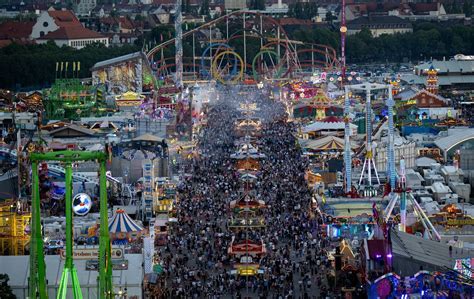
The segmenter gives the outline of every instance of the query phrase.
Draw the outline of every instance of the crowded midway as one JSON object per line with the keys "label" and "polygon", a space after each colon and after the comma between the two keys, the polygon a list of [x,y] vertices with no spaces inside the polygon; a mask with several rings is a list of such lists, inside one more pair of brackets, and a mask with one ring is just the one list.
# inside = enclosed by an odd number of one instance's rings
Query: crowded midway
{"label": "crowded midway", "polygon": [[[318,218],[309,211],[311,195],[304,178],[305,163],[294,137],[295,127],[287,119],[283,105],[264,97],[260,97],[252,90],[245,92],[247,101],[251,101],[259,108],[253,113],[262,120],[261,138],[254,143],[265,156],[256,172],[256,182],[252,184],[253,190],[249,190],[248,184],[239,179],[240,174],[230,157],[234,151],[237,138],[234,121],[243,114],[237,109],[241,99],[231,88],[222,92],[221,99],[212,104],[207,115],[207,126],[202,129],[197,147],[198,154],[192,161],[192,176],[188,177],[180,188],[177,211],[179,227],[173,228],[166,245],[157,254],[167,270],[165,298],[322,298],[328,295],[327,276],[328,261],[322,249],[325,244],[318,234]],[[251,194],[257,199],[265,202],[265,228],[258,231],[243,231],[234,234],[229,228],[228,221],[231,213],[229,203],[238,199],[244,193]],[[266,251],[261,255],[257,266],[259,270],[255,275],[236,275],[231,272],[235,259],[228,254],[229,243],[243,238],[257,242],[261,240]]]}

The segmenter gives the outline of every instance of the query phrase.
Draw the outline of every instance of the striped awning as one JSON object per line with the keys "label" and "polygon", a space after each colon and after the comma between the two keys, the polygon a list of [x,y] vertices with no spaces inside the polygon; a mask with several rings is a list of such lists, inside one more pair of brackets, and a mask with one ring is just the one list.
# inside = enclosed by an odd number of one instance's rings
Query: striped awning
{"label": "striped awning", "polygon": [[112,219],[110,219],[108,227],[110,233],[123,233],[138,232],[143,230],[144,229],[134,222],[124,210],[118,209],[115,213]]}
{"label": "striped awning", "polygon": [[335,136],[330,135],[332,136],[328,136],[321,138],[313,140],[313,139],[304,140],[300,139],[299,141],[302,147],[309,150],[319,151],[330,150],[343,150],[344,148],[344,140]]}

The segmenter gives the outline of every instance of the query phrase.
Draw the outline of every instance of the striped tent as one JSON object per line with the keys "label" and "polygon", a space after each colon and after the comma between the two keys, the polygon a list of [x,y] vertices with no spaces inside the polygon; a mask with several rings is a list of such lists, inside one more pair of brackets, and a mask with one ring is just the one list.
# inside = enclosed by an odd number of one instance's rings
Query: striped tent
{"label": "striped tent", "polygon": [[324,151],[333,150],[340,151],[344,150],[344,140],[338,137],[334,136],[327,136],[317,139],[315,139],[299,140],[301,146],[306,149],[308,150],[315,151]]}
{"label": "striped tent", "polygon": [[115,215],[110,219],[108,227],[109,228],[109,232],[113,234],[120,234],[122,233],[127,234],[135,232],[140,232],[144,229],[141,227],[133,221],[125,211],[121,209],[118,209],[115,213]]}

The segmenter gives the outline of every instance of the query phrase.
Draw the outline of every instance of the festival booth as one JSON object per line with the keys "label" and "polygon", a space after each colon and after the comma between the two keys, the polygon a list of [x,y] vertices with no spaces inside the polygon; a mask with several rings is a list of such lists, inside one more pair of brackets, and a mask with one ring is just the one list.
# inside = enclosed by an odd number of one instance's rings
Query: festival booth
{"label": "festival booth", "polygon": [[130,91],[128,91],[116,97],[115,96],[115,101],[116,105],[120,110],[129,111],[135,111],[143,102],[145,98],[145,96],[141,95],[138,93]]}
{"label": "festival booth", "polygon": [[317,109],[312,104],[306,103],[297,103],[293,108],[293,117],[296,118],[315,118],[317,114]]}
{"label": "festival booth", "polygon": [[236,122],[236,134],[241,137],[246,136],[258,137],[261,136],[260,130],[261,126],[261,122],[259,118],[249,118],[251,117],[243,119],[238,119]]}
{"label": "festival booth", "polygon": [[266,157],[264,154],[258,153],[258,151],[254,146],[248,143],[242,145],[239,151],[234,154],[231,154],[231,158],[236,160],[236,168],[240,171],[256,171],[260,169],[260,164],[258,160]]}
{"label": "festival booth", "polygon": [[230,202],[230,208],[233,214],[229,222],[229,227],[234,229],[247,228],[258,228],[265,227],[265,219],[261,210],[261,209],[265,208],[265,202],[262,200],[258,200],[252,197],[248,193],[239,199]]}
{"label": "festival booth", "polygon": [[246,239],[237,242],[233,236],[231,244],[228,249],[228,254],[239,258],[243,256],[251,256],[254,258],[264,255],[267,251],[266,252],[265,244],[261,241],[257,241]]}
{"label": "festival booth", "polygon": [[155,233],[155,245],[158,246],[162,246],[166,244],[168,235],[168,225],[169,219],[167,214],[158,214],[155,219],[154,227]]}
{"label": "festival booth", "polygon": [[328,97],[325,92],[319,89],[315,93],[313,97],[308,98],[304,98],[298,103],[293,107],[293,118],[315,118],[318,120],[322,120],[327,116],[332,114],[326,112],[331,105],[330,99]]}
{"label": "festival booth", "polygon": [[109,226],[108,224],[109,231],[111,238],[113,244],[127,244],[132,241],[136,240],[142,236],[143,228],[130,218],[126,212],[121,209],[117,209],[113,217],[109,221]]}
{"label": "festival booth", "polygon": [[[340,137],[344,136],[345,124],[344,120],[335,116],[329,116],[320,121],[316,121],[306,126],[302,130],[303,134],[306,134],[311,137],[314,138],[322,136],[329,136],[327,135],[340,136]],[[357,135],[357,126],[351,123],[349,125],[351,131],[351,135]]]}

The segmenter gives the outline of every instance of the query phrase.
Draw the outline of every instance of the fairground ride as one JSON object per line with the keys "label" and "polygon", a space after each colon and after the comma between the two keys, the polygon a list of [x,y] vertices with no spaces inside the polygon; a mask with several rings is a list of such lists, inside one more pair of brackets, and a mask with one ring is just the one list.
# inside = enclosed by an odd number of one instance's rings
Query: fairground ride
{"label": "fairground ride", "polygon": [[29,157],[32,164],[32,176],[33,180],[32,185],[32,197],[31,218],[32,216],[30,251],[29,297],[30,298],[48,299],[46,273],[46,266],[44,258],[43,245],[43,239],[41,225],[40,193],[39,186],[38,164],[44,161],[57,161],[65,164],[65,186],[66,190],[65,194],[66,218],[66,256],[65,263],[58,290],[57,297],[59,299],[71,298],[68,294],[69,277],[71,277],[73,298],[82,298],[82,294],[76,269],[73,262],[72,191],[72,164],[81,161],[98,161],[100,165],[99,177],[100,185],[100,231],[99,254],[99,264],[98,293],[97,298],[103,299],[114,298],[112,282],[112,271],[110,238],[108,228],[108,215],[106,181],[106,162],[108,158],[106,152],[66,151],[57,151],[59,152],[39,153],[31,153]]}
{"label": "fairground ride", "polygon": [[391,85],[386,85],[374,83],[360,83],[362,84],[348,85],[345,86],[344,117],[345,123],[345,151],[344,155],[345,167],[345,189],[346,193],[352,192],[352,151],[350,147],[350,136],[351,134],[349,125],[351,120],[349,92],[356,91],[365,92],[366,96],[365,110],[366,124],[367,129],[366,133],[365,146],[366,154],[357,189],[364,192],[364,196],[375,196],[377,193],[373,186],[373,175],[374,173],[377,185],[381,185],[374,159],[375,149],[374,143],[372,143],[373,132],[372,127],[372,112],[371,99],[373,96],[372,91],[387,90],[387,96],[386,103],[388,110],[388,116],[387,118],[389,127],[388,138],[388,155],[387,174],[392,190],[394,189],[396,180],[394,145],[394,135],[393,112],[394,104]]}
{"label": "fairground ride", "polygon": [[[147,53],[155,72],[156,78],[165,79],[176,75],[177,68],[183,67],[183,82],[201,80],[216,80],[226,84],[250,80],[256,81],[300,78],[305,75],[311,75],[315,70],[326,71],[333,71],[341,68],[335,49],[327,45],[306,43],[290,39],[284,28],[275,19],[255,11],[236,11],[178,35],[178,37],[171,39],[156,46]],[[192,47],[185,47],[182,57],[167,57],[165,53],[175,52],[171,47],[181,48],[184,42]]]}

